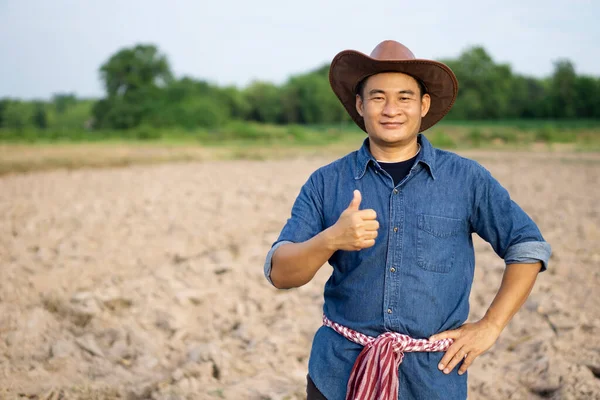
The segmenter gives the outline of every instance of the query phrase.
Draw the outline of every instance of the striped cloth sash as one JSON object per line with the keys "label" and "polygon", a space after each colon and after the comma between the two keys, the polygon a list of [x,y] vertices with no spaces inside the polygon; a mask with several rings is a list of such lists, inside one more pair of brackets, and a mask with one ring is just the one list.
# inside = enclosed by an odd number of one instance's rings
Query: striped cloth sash
{"label": "striped cloth sash", "polygon": [[453,342],[452,338],[431,342],[426,339],[415,339],[403,334],[392,332],[386,332],[375,338],[363,334],[329,320],[324,314],[323,316],[323,324],[332,329],[349,340],[361,345],[364,347],[355,362],[348,382],[346,400],[397,400],[399,383],[398,376],[398,369],[403,359],[405,352],[434,352],[445,351]]}

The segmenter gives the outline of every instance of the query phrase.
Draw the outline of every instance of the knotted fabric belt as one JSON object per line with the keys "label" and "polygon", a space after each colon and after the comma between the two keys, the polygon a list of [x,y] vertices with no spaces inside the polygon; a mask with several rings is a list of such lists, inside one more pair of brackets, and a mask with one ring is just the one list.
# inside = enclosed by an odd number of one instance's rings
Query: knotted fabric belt
{"label": "knotted fabric belt", "polygon": [[423,339],[415,339],[403,334],[392,332],[386,332],[375,338],[363,334],[329,320],[324,314],[323,316],[323,324],[329,327],[349,340],[361,345],[364,347],[355,362],[348,382],[346,400],[397,400],[399,383],[398,376],[398,369],[403,359],[405,352],[432,352],[445,351],[453,343],[453,339],[445,339],[433,342]]}

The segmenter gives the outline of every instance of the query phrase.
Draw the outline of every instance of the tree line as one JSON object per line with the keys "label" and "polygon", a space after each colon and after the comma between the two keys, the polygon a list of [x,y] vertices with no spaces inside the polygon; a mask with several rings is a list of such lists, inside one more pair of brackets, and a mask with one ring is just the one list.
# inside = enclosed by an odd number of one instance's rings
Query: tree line
{"label": "tree line", "polygon": [[[263,81],[255,81],[246,87],[222,86],[188,76],[174,77],[167,58],[152,44],[140,44],[133,47],[123,48],[110,57],[98,70],[106,93],[101,99],[80,99],[74,94],[57,94],[47,101],[24,101],[8,98],[0,98],[0,129],[19,132],[26,129],[63,131],[126,130],[142,127],[157,129],[177,128],[191,130],[200,128],[217,130],[231,121],[249,121],[268,124],[301,124],[314,125],[343,124],[352,125],[350,119],[331,90],[328,79],[329,64],[325,65],[303,74],[293,76],[281,85]],[[460,88],[456,103],[446,119],[456,120],[549,119],[600,119],[600,77],[578,75],[572,62],[566,59],[556,60],[551,77],[538,78],[516,74],[508,64],[496,63],[483,47],[473,47],[465,51],[456,58],[441,60],[452,68],[457,76]]]}

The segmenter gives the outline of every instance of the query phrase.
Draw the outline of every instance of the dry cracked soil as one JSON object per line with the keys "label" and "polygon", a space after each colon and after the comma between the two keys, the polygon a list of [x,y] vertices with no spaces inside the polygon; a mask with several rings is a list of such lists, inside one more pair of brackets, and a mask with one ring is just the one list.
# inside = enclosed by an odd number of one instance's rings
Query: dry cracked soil
{"label": "dry cracked soil", "polygon": [[[331,271],[326,264],[308,285],[283,292],[271,287],[263,276],[263,259],[289,214],[292,202],[310,173],[332,159],[306,157],[283,161],[218,161],[100,169],[61,170],[0,176],[0,398],[13,399],[304,399],[307,360],[313,335],[321,323],[322,289]],[[479,358],[469,371],[469,399],[600,399],[600,154],[479,152],[466,154],[486,165],[537,223],[554,250],[548,271],[541,274],[530,297],[491,350]],[[481,317],[495,295],[505,266],[488,244],[476,238],[476,279],[471,296],[471,321]]]}

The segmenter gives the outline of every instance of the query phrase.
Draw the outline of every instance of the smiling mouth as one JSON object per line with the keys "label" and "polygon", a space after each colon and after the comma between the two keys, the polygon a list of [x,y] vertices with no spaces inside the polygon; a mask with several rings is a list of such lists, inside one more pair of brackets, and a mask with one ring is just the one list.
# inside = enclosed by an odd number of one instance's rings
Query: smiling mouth
{"label": "smiling mouth", "polygon": [[381,123],[382,126],[388,129],[393,129],[401,127],[403,124],[404,123],[396,122],[388,122],[386,123]]}

